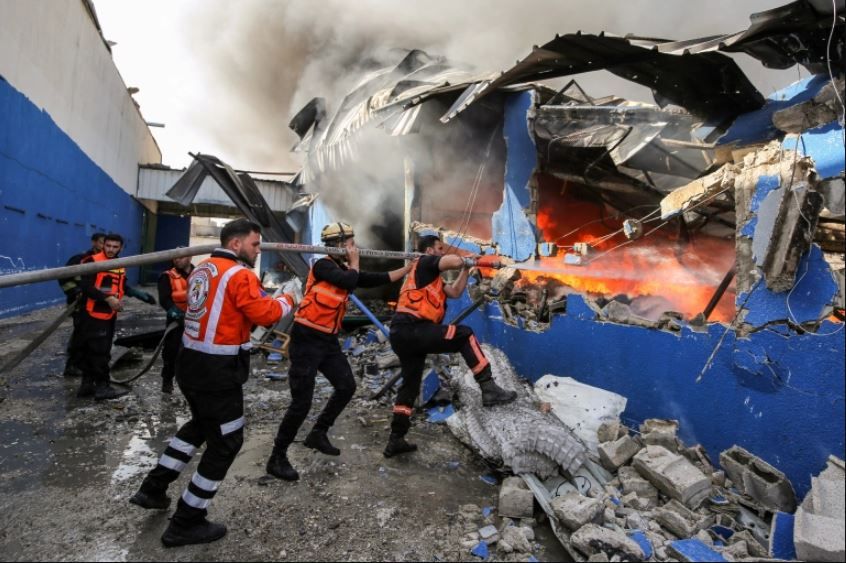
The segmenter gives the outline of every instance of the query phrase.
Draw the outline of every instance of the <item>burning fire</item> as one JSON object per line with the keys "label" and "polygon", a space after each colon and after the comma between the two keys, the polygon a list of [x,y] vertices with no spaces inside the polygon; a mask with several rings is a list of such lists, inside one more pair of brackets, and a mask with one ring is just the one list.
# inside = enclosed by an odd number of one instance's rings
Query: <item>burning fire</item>
{"label": "burning fire", "polygon": [[[541,202],[536,222],[546,241],[554,241],[559,247],[558,256],[541,259],[533,264],[524,266],[519,284],[541,284],[553,289],[557,287],[566,293],[564,286],[593,297],[618,298],[622,295],[633,307],[640,298],[651,296],[654,304],[659,303],[668,311],[675,311],[690,319],[704,310],[724,276],[733,265],[735,257],[734,241],[709,237],[699,237],[683,243],[671,233],[657,231],[649,236],[616,249],[627,240],[623,234],[600,240],[621,228],[622,218],[608,217],[599,204],[574,197],[565,189],[551,196],[541,183]],[[728,322],[733,318],[735,290],[733,283],[724,294],[709,320]],[[585,265],[565,265],[562,254],[571,250],[576,242],[587,242],[594,247],[593,256],[587,256]],[[645,224],[647,231],[657,224]]]}

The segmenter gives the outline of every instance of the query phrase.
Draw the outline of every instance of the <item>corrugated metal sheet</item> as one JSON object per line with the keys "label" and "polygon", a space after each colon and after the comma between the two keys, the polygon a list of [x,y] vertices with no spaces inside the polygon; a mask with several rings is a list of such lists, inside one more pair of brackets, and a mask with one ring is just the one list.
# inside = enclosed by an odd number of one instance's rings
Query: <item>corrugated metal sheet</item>
{"label": "corrugated metal sheet", "polygon": [[[141,166],[139,170],[138,185],[136,194],[137,198],[173,203],[165,194],[182,175],[185,170],[173,170],[145,167]],[[282,212],[287,211],[297,199],[297,191],[284,182],[264,180],[254,180],[260,192],[272,210]],[[213,178],[207,177],[203,183],[193,203],[202,204],[221,205],[235,208],[233,203]]]}

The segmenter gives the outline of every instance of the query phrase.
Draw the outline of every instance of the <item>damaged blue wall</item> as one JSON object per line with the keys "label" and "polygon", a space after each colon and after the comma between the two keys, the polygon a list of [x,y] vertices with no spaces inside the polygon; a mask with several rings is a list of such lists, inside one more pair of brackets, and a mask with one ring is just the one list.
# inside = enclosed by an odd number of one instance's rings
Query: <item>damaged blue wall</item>
{"label": "damaged blue wall", "polygon": [[512,257],[515,261],[524,261],[533,256],[536,244],[536,239],[534,230],[525,213],[524,209],[529,207],[531,201],[530,182],[537,165],[537,151],[529,126],[528,116],[535,103],[535,94],[532,90],[510,95],[505,103],[505,112],[503,130],[507,151],[503,201],[502,206],[492,216],[492,240],[499,245],[500,254]]}
{"label": "damaged blue wall", "polygon": [[[0,275],[63,266],[69,257],[90,248],[90,235],[97,231],[118,232],[126,239],[125,255],[140,253],[144,209],[116,184],[50,117],[0,76],[0,242]],[[63,295],[56,281],[0,289],[0,318],[22,313],[46,306],[64,302]],[[129,272],[131,281],[137,280],[137,268]]]}
{"label": "damaged blue wall", "polygon": [[[687,445],[702,443],[716,464],[720,452],[738,443],[786,473],[801,497],[810,487],[810,477],[824,468],[828,454],[844,457],[844,336],[841,325],[825,322],[817,335],[795,335],[782,326],[773,326],[739,340],[731,330],[725,337],[710,368],[697,384],[697,378],[726,329],[718,324],[710,325],[707,334],[684,328],[681,334],[596,321],[594,312],[577,296],[569,297],[567,315],[555,316],[548,331],[538,333],[519,329],[501,322],[501,312],[496,304],[487,305],[483,311],[472,314],[466,321],[482,341],[504,350],[520,375],[534,381],[546,374],[572,377],[582,382],[619,393],[629,399],[623,420],[634,427],[646,418],[667,418],[680,420],[680,436]],[[460,310],[471,302],[465,295],[455,309]]]}

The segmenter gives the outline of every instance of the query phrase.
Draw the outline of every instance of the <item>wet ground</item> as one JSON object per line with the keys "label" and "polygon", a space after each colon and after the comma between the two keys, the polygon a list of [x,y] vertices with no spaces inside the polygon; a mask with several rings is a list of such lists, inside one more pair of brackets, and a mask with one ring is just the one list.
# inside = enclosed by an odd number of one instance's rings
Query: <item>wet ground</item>
{"label": "wet ground", "polygon": [[[253,376],[245,387],[247,423],[244,446],[210,509],[210,518],[228,524],[229,535],[215,544],[165,550],[159,540],[171,512],[145,511],[126,502],[174,432],[187,417],[187,406],[178,391],[171,396],[159,393],[161,362],[133,385],[131,394],[116,401],[101,403],[74,398],[79,379],[63,378],[64,346],[71,328],[69,320],[37,351],[8,374],[8,385],[0,388],[0,550],[4,560],[393,560],[479,560],[469,554],[466,534],[488,523],[500,524],[495,514],[484,520],[481,507],[495,507],[499,488],[480,479],[491,470],[451,435],[445,426],[418,421],[409,438],[421,445],[418,453],[389,460],[380,455],[388,433],[389,407],[364,400],[361,388],[332,431],[333,442],[342,449],[341,457],[327,457],[294,443],[289,453],[302,478],[298,483],[285,483],[266,476],[264,466],[277,425],[290,399],[287,382],[266,380],[266,371],[285,373],[285,365],[266,366],[261,355],[253,356]],[[22,348],[62,309],[55,307],[0,322],[0,363]],[[132,301],[117,324],[119,333],[128,334],[163,328],[163,310]],[[563,560],[565,553],[546,525],[540,524],[533,555],[539,560]],[[332,388],[320,377],[315,399],[315,411],[324,403]],[[192,464],[169,492],[175,499],[194,470]],[[140,368],[138,362],[118,369],[115,376],[124,377]],[[528,560],[525,553],[510,560]]]}

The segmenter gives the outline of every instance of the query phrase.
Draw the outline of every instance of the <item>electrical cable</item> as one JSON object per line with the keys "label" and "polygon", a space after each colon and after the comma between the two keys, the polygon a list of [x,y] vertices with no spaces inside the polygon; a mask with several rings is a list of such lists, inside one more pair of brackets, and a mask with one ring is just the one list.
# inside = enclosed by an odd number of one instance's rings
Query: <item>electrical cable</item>
{"label": "electrical cable", "polygon": [[[789,320],[794,324],[798,326],[802,326],[793,313],[790,304],[790,297],[796,288],[806,276],[809,270],[810,265],[810,261],[806,259],[805,270],[800,278],[796,281],[791,289],[788,293],[785,299]],[[841,322],[839,327],[834,331],[822,334],[805,330],[805,334],[824,337],[831,336],[841,331],[846,323]]]}

